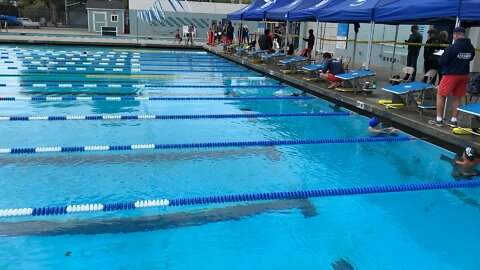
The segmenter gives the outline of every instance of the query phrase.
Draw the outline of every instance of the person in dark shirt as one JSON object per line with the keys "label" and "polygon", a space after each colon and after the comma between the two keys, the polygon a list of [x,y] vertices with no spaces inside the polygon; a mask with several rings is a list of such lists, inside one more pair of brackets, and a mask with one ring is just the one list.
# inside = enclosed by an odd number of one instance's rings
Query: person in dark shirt
{"label": "person in dark shirt", "polygon": [[303,40],[307,42],[307,49],[306,49],[304,54],[302,55],[305,57],[311,57],[311,53],[313,49],[315,42],[315,37],[313,33],[314,32],[313,29],[310,29],[308,38],[303,38]]}
{"label": "person in dark shirt", "polygon": [[[415,80],[417,69],[417,62],[421,46],[415,45],[408,45],[407,65],[408,67],[412,67],[415,69],[412,75],[412,81],[416,81]],[[405,40],[405,42],[410,43],[422,43],[422,39],[423,39],[422,35],[419,33],[419,29],[418,25],[412,25],[411,30],[412,34],[410,35],[408,40]]]}
{"label": "person in dark shirt", "polygon": [[226,29],[226,42],[228,45],[232,44],[234,37],[234,27],[232,25],[231,21],[229,21],[227,26]]}
{"label": "person in dark shirt", "polygon": [[261,51],[262,50],[266,50],[270,53],[272,52],[273,42],[272,38],[270,34],[270,30],[269,29],[265,29],[264,34],[260,36],[258,42]]}
{"label": "person in dark shirt", "polygon": [[451,96],[455,97],[452,106],[452,116],[450,126],[455,127],[457,126],[458,109],[457,109],[461,102],[461,98],[466,95],[468,76],[470,72],[470,63],[474,58],[475,54],[475,50],[469,38],[465,38],[466,30],[462,27],[456,27],[453,34],[454,42],[451,46],[447,47],[440,58],[440,64],[442,67],[442,72],[443,76],[438,89],[436,107],[436,111],[437,115],[435,120],[430,120],[429,123],[439,126],[444,126],[443,117],[446,97]]}
{"label": "person in dark shirt", "polygon": [[438,44],[438,40],[436,36],[436,29],[431,29],[427,31],[428,35],[428,39],[425,43],[431,46],[425,46],[424,49],[424,69],[425,73],[432,69],[434,69],[438,71],[438,56],[434,55],[435,51],[439,49]]}
{"label": "person in dark shirt", "polygon": [[322,78],[326,79],[331,82],[330,86],[327,88],[331,89],[335,88],[341,85],[342,80],[339,78],[334,75],[336,75],[345,73],[343,66],[341,62],[335,59],[332,59],[332,55],[329,53],[324,53],[323,56],[324,67],[321,72],[319,76]]}

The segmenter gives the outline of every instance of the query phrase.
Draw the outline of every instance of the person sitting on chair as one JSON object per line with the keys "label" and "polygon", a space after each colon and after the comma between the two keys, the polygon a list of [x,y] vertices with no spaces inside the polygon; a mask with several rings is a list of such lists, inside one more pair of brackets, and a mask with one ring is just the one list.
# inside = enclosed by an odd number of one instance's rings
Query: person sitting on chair
{"label": "person sitting on chair", "polygon": [[332,83],[330,84],[329,89],[333,89],[341,85],[342,80],[339,78],[334,75],[336,75],[345,73],[343,66],[341,62],[335,59],[332,59],[332,55],[329,53],[324,53],[323,56],[323,61],[325,65],[321,72],[319,76],[324,79],[325,79]]}

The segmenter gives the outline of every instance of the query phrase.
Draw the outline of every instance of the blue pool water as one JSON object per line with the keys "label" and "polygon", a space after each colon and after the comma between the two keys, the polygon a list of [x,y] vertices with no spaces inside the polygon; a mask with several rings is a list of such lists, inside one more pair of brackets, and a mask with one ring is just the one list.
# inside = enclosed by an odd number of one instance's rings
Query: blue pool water
{"label": "blue pool water", "polygon": [[[463,189],[322,198],[308,200],[142,209],[128,211],[82,213],[59,216],[4,218],[0,220],[0,269],[83,269],[93,267],[104,269],[290,269],[356,269],[479,269],[480,263],[474,254],[479,252],[480,195],[477,189]],[[279,146],[273,147],[180,150],[19,155],[0,155],[0,209],[11,208],[109,202],[262,192],[350,187],[442,181],[453,181],[449,163],[439,159],[441,155],[453,157],[452,153],[420,140],[405,142]],[[301,92],[213,55],[198,51],[162,51],[134,52],[127,49],[99,47],[11,46],[1,45],[0,96],[22,98],[41,95],[62,96],[82,96],[269,97]],[[367,118],[358,115],[335,117],[248,118],[230,119],[98,121],[59,121],[1,122],[0,148],[63,146],[147,144],[367,137]],[[1,101],[2,116],[200,114],[331,112],[339,109],[322,99],[296,99],[290,100],[145,101]],[[92,68],[102,68],[101,63],[111,63],[124,62],[123,70],[57,70],[48,68],[59,67],[79,68],[90,62]],[[90,59],[72,60],[71,51],[86,51]],[[109,53],[115,57],[103,61],[101,55]],[[342,261],[344,267],[333,268],[332,263]],[[48,69],[28,70],[32,60],[34,66]],[[60,82],[71,86],[48,86]],[[165,215],[160,219],[151,219],[158,215]]]}

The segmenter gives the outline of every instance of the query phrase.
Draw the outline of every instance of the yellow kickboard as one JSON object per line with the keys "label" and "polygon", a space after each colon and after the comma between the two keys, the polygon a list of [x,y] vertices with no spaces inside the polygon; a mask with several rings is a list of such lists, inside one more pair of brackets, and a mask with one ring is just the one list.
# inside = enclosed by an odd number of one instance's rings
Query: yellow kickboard
{"label": "yellow kickboard", "polygon": [[305,78],[303,79],[309,82],[312,82],[317,80],[317,78]]}
{"label": "yellow kickboard", "polygon": [[453,134],[462,135],[471,135],[473,131],[474,132],[472,128],[453,128],[452,131]]}
{"label": "yellow kickboard", "polygon": [[403,109],[405,106],[405,104],[399,103],[395,104],[387,104],[386,107],[388,109]]}
{"label": "yellow kickboard", "polygon": [[382,105],[392,104],[392,101],[390,100],[379,100],[378,103]]}

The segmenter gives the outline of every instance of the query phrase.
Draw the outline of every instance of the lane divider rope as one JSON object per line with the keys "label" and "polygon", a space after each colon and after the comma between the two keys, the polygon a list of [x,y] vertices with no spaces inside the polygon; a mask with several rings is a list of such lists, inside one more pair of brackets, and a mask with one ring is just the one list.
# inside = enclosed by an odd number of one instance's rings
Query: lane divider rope
{"label": "lane divider rope", "polygon": [[413,140],[416,138],[405,136],[400,136],[396,137],[377,137],[355,138],[316,139],[275,140],[253,141],[218,142],[198,143],[157,144],[114,145],[110,146],[106,145],[92,146],[58,147],[33,147],[11,148],[0,148],[0,154],[31,154],[51,152],[64,153],[102,151],[127,151],[153,149],[158,150],[198,149],[205,148],[220,148],[243,147],[259,147],[274,146],[297,145],[333,144],[358,143],[400,142]]}
{"label": "lane divider rope", "polygon": [[140,96],[43,96],[21,97],[0,97],[0,101],[225,101],[258,100],[302,100],[315,99],[310,96],[283,96],[275,97],[277,96],[257,97],[174,97],[152,96],[148,97]]}
{"label": "lane divider rope", "polygon": [[80,115],[50,116],[0,116],[0,121],[43,121],[41,120],[50,121],[89,120],[176,120],[199,119],[218,119],[241,118],[269,118],[292,117],[322,117],[345,116],[351,116],[354,114],[350,112],[315,112],[311,113],[307,112],[303,112],[299,113],[253,113],[229,114],[181,115]]}
{"label": "lane divider rope", "polygon": [[256,88],[283,88],[287,86],[283,84],[261,85],[221,85],[217,84],[213,85],[206,84],[200,85],[184,85],[162,84],[135,84],[131,83],[111,84],[84,83],[79,84],[77,83],[40,83],[32,83],[10,84],[0,83],[0,87],[31,87],[36,88],[51,87],[70,88],[74,87],[95,88],[133,88],[131,87],[140,88],[249,88],[247,89]]}
{"label": "lane divider rope", "polygon": [[459,181],[439,182],[417,183],[409,184],[342,188],[324,189],[297,191],[256,193],[215,196],[196,197],[172,199],[141,200],[133,201],[83,204],[71,205],[5,209],[0,210],[0,217],[35,216],[64,215],[72,213],[101,211],[108,212],[137,209],[142,208],[165,207],[175,207],[182,206],[215,204],[224,203],[234,203],[273,200],[282,200],[303,199],[323,197],[346,196],[374,194],[397,193],[406,192],[436,190],[463,188],[475,188],[480,186],[480,180],[463,180]]}
{"label": "lane divider rope", "polygon": [[96,72],[100,71],[102,72],[106,71],[119,72],[177,72],[212,73],[248,73],[253,71],[244,69],[240,70],[224,70],[220,69],[216,70],[215,69],[207,70],[202,70],[180,69],[149,69],[127,68],[100,68],[78,67],[16,67],[10,66],[8,67],[1,67],[0,70],[11,70],[34,71],[91,71]]}

